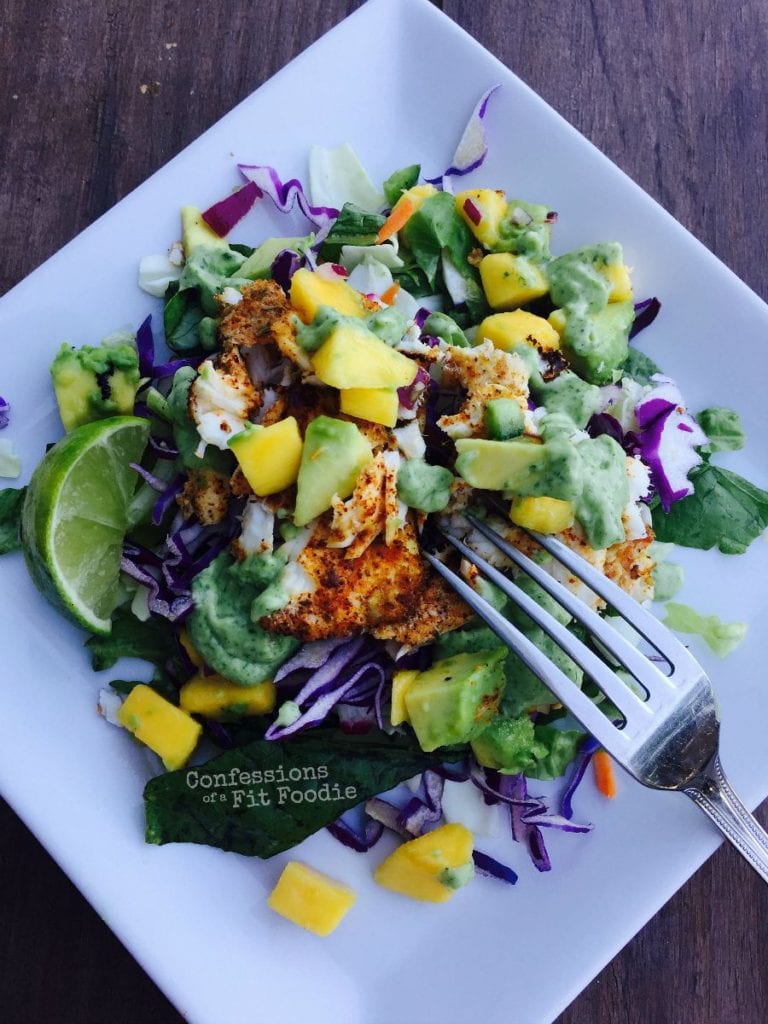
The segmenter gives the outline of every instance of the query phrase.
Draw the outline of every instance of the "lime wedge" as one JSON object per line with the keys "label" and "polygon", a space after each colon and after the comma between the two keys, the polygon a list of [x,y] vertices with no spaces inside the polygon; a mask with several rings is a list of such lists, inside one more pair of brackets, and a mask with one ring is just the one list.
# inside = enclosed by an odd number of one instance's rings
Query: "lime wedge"
{"label": "lime wedge", "polygon": [[104,636],[111,631],[111,614],[117,603],[121,550],[128,523],[127,509],[137,483],[137,475],[129,464],[140,460],[148,438],[149,421],[129,416],[94,421],[71,431],[48,451],[31,477],[22,512],[22,542],[27,565],[34,582],[50,602],[82,626]]}

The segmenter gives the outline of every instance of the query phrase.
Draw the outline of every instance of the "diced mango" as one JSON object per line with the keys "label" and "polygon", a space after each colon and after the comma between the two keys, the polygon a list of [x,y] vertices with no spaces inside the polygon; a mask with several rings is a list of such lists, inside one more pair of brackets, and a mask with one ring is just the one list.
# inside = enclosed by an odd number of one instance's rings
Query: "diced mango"
{"label": "diced mango", "polygon": [[396,425],[399,406],[399,398],[396,388],[353,388],[340,391],[340,411],[347,415],[391,427]]}
{"label": "diced mango", "polygon": [[607,265],[600,268],[602,273],[612,285],[608,298],[609,303],[629,301],[633,300],[634,295],[628,268],[625,264],[615,263],[617,264]]}
{"label": "diced mango", "polygon": [[493,314],[485,318],[478,327],[477,340],[490,340],[496,348],[508,351],[520,344],[526,344],[539,347],[543,350],[557,350],[560,346],[560,337],[556,329],[544,318],[523,310]]}
{"label": "diced mango", "polygon": [[471,878],[472,872],[473,834],[460,824],[447,824],[417,838],[403,843],[379,865],[374,875],[375,880],[384,887],[420,901],[437,902],[446,902],[459,887]]}
{"label": "diced mango", "polygon": [[217,721],[224,721],[234,718],[264,714],[273,710],[276,699],[276,688],[273,682],[267,681],[250,686],[243,686],[229,681],[217,674],[204,675],[200,674],[194,676],[181,687],[179,697],[181,710]]}
{"label": "diced mango", "polygon": [[201,725],[190,717],[188,713],[172,704],[146,684],[138,684],[131,691],[117,713],[120,723],[159,756],[167,770],[177,770],[185,765],[196,746],[201,732]]}
{"label": "diced mango", "polygon": [[375,389],[404,387],[412,383],[418,370],[417,364],[411,359],[390,347],[370,331],[360,330],[349,324],[341,324],[332,331],[328,338],[314,355],[312,361],[315,374],[324,384],[341,389]]}
{"label": "diced mango", "polygon": [[390,720],[393,727],[409,721],[409,717],[405,702],[405,697],[409,687],[419,675],[418,670],[402,670],[395,673],[392,680]]}
{"label": "diced mango", "polygon": [[320,936],[325,936],[333,932],[354,904],[357,897],[353,890],[308,866],[296,861],[289,861],[267,901],[271,909],[299,926]]}
{"label": "diced mango", "polygon": [[420,184],[412,187],[404,191],[399,198],[392,209],[392,214],[396,211],[400,205],[406,201],[411,203],[412,208],[412,212],[416,212],[423,204],[426,200],[437,193],[436,186],[429,184]]}
{"label": "diced mango", "polygon": [[510,510],[510,518],[512,522],[521,527],[543,534],[553,534],[558,533],[571,527],[574,521],[574,512],[573,505],[568,501],[546,497],[527,497],[515,499]]}
{"label": "diced mango", "polygon": [[567,323],[565,310],[561,309],[556,309],[552,311],[547,319],[549,323],[557,333],[560,339],[564,336]]}
{"label": "diced mango", "polygon": [[340,278],[336,280],[326,278],[305,268],[300,268],[291,279],[290,301],[304,323],[311,323],[321,306],[329,306],[345,316],[363,317],[366,312],[361,294]]}
{"label": "diced mango", "polygon": [[[507,212],[508,204],[503,191],[488,189],[474,189],[458,193],[455,198],[457,211],[480,243],[488,248],[492,248],[499,242],[499,224]],[[477,213],[481,216],[478,222]]]}
{"label": "diced mango", "polygon": [[526,257],[509,253],[492,253],[485,256],[480,262],[479,269],[484,292],[491,307],[497,310],[512,310],[547,294],[548,284],[542,270]]}
{"label": "diced mango", "polygon": [[189,257],[194,249],[204,246],[222,249],[228,249],[229,245],[226,239],[217,235],[203,219],[201,211],[193,206],[186,206],[181,209],[182,229],[182,244],[185,257]]}
{"label": "diced mango", "polygon": [[245,477],[255,494],[261,496],[276,494],[296,482],[300,466],[303,444],[296,419],[290,416],[267,427],[250,423],[243,431],[230,438],[228,443],[235,455]]}

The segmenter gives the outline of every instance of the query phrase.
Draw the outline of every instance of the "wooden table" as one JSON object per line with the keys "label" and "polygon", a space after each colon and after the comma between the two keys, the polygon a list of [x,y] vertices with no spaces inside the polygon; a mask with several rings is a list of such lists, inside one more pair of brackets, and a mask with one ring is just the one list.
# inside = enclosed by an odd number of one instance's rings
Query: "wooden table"
{"label": "wooden table", "polygon": [[[22,278],[357,5],[357,0],[218,2],[62,0],[52,4],[7,0],[0,26],[0,225],[0,293]],[[766,172],[768,8],[763,0],[678,4],[639,0],[443,0],[442,8],[515,71],[710,247],[763,297],[768,297]],[[763,1024],[768,1016],[768,960],[764,944],[768,891],[730,849],[721,850],[571,1006],[558,1024]],[[1,806],[0,819],[0,1019],[10,1024],[168,1024],[181,1019],[9,809]]]}

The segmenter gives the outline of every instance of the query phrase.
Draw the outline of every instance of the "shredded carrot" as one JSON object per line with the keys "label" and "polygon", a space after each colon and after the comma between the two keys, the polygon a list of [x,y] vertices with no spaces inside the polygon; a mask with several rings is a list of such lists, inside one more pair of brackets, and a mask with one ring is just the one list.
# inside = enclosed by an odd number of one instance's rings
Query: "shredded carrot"
{"label": "shredded carrot", "polygon": [[608,754],[604,751],[598,751],[594,755],[593,759],[595,779],[598,790],[606,797],[611,799],[615,797],[617,792],[612,760]]}
{"label": "shredded carrot", "polygon": [[390,306],[394,301],[396,296],[400,289],[400,283],[396,281],[380,295],[381,301]]}
{"label": "shredded carrot", "polygon": [[410,198],[403,196],[396,204],[380,229],[377,235],[376,242],[379,244],[387,240],[403,228],[411,216],[415,211],[414,203]]}

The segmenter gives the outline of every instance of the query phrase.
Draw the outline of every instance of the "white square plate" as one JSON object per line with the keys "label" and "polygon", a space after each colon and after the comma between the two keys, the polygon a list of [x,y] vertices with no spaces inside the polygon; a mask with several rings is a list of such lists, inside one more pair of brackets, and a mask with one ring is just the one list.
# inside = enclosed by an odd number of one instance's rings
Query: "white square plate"
{"label": "white square plate", "polygon": [[[360,902],[335,935],[319,941],[269,912],[264,901],[286,857],[266,863],[197,846],[144,846],[141,795],[148,763],[128,736],[106,726],[93,711],[99,680],[92,675],[79,632],[60,619],[36,593],[17,554],[1,560],[4,739],[0,747],[0,790],[138,960],[192,1024],[338,1024],[390,1024],[394,1020],[449,1024],[533,1024],[552,1020],[713,851],[719,840],[707,821],[682,797],[648,792],[622,776],[620,798],[608,806],[586,784],[578,796],[577,815],[598,825],[590,836],[548,835],[554,871],[540,876],[510,839],[487,847],[521,872],[515,889],[482,878],[445,906],[419,906],[374,887],[370,859],[344,849],[324,833],[306,842],[299,855],[357,888]],[[503,83],[489,111],[490,156],[473,180],[557,208],[556,252],[605,238],[623,242],[639,296],[660,295],[665,308],[641,343],[682,386],[692,408],[731,403],[741,412],[752,443],[727,463],[759,483],[768,483],[768,465],[757,461],[768,426],[764,398],[757,386],[768,372],[768,307],[642,191],[497,61],[425,0],[372,0],[293,62],[0,301],[0,321],[6,352],[1,391],[13,404],[12,437],[23,454],[27,476],[59,428],[46,367],[61,340],[89,344],[120,325],[137,323],[158,306],[135,288],[138,257],[164,249],[178,234],[178,209],[184,202],[207,206],[237,182],[232,156],[303,175],[309,144],[351,142],[375,179],[418,159],[430,175],[444,168],[477,96],[492,83]],[[752,806],[768,792],[768,689],[762,683],[760,638],[768,628],[768,545],[758,541],[743,558],[686,552],[687,592],[701,610],[751,622],[750,638],[724,665],[696,647],[715,678],[722,699],[724,760],[738,788]],[[267,235],[278,221],[262,210],[253,227]]]}

